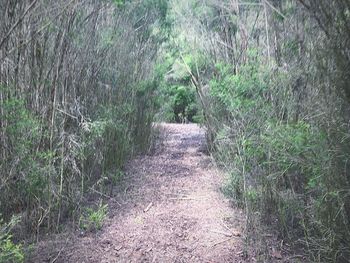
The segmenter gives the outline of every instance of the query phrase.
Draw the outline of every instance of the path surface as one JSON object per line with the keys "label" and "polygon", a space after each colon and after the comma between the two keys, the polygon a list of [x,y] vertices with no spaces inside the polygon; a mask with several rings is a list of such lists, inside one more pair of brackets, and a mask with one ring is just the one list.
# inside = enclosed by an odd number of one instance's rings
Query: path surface
{"label": "path surface", "polygon": [[194,124],[183,125],[173,124],[161,124],[160,129],[160,137],[155,152],[151,155],[143,156],[135,159],[128,164],[125,178],[115,191],[114,199],[109,202],[109,217],[102,230],[97,233],[83,233],[59,251],[57,247],[55,252],[42,252],[48,254],[45,260],[59,262],[175,262],[244,262],[239,255],[242,245],[239,226],[243,225],[240,212],[233,209],[226,198],[222,194],[219,189],[222,184],[222,177],[212,164],[209,156],[205,155],[205,144],[204,131]]}

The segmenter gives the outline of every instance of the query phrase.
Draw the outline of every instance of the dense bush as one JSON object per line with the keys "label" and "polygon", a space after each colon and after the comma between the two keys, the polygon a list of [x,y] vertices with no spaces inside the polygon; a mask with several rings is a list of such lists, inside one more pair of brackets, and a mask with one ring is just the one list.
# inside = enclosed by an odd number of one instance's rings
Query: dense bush
{"label": "dense bush", "polygon": [[18,222],[18,218],[13,218],[8,222],[10,223],[4,223],[1,217],[0,218],[0,263],[17,263],[24,262],[24,256],[21,245],[17,245],[13,243],[11,234],[10,233],[12,229]]}
{"label": "dense bush", "polygon": [[[300,246],[313,262],[347,262],[350,256],[350,175],[349,170],[350,140],[350,49],[350,6],[348,1],[307,0],[233,1],[163,0],[131,1],[118,0],[90,1],[33,1],[5,0],[0,10],[0,208],[6,223],[10,222],[13,215],[22,214],[22,224],[38,235],[44,226],[48,229],[59,229],[60,223],[67,217],[78,217],[86,223],[86,228],[99,228],[107,210],[102,204],[97,210],[85,210],[79,207],[88,191],[113,194],[113,186],[122,176],[124,162],[136,152],[146,149],[149,143],[152,123],[157,110],[156,120],[177,122],[200,121],[206,125],[209,148],[217,161],[227,171],[228,181],[225,190],[247,213],[247,241],[262,240],[261,223],[267,223],[277,229],[281,238]],[[10,231],[0,232],[0,260],[22,260],[20,246],[12,244]],[[10,225],[0,222],[5,230]]]}
{"label": "dense bush", "polygon": [[162,41],[166,40],[166,29],[167,1],[160,0],[138,1],[71,1],[61,0],[57,2],[37,1],[5,1],[0,8],[0,190],[0,210],[6,223],[15,215],[22,215],[17,234],[19,239],[28,234],[36,234],[39,239],[40,232],[59,230],[62,222],[70,218],[79,219],[85,196],[90,193],[113,194],[113,187],[123,174],[122,170],[126,160],[136,153],[148,149],[153,119],[156,109],[156,91],[160,82],[154,72],[157,51]]}
{"label": "dense bush", "polygon": [[[193,84],[193,72],[200,73],[205,73],[211,66],[207,56],[198,50],[194,51],[189,48],[188,43],[184,40],[182,35],[177,35],[176,26],[176,20],[173,15],[168,15],[168,21],[172,21],[172,30],[169,37],[160,50],[157,66],[155,72],[156,78],[159,82],[158,97],[158,106],[159,108],[156,119],[159,121],[178,122],[186,122],[203,123],[204,119],[203,112],[203,105],[199,97],[198,91]],[[169,12],[173,11],[173,8],[170,8]]]}
{"label": "dense bush", "polygon": [[196,115],[199,113],[198,108],[196,101],[196,97],[195,92],[191,87],[172,85],[167,88],[162,95],[164,96],[164,103],[160,110],[159,118],[163,121],[174,122],[182,123],[187,121],[192,122],[196,122]]}
{"label": "dense bush", "polygon": [[[279,230],[284,239],[296,240],[303,235],[302,245],[318,260],[327,258],[333,261],[345,259],[349,252],[345,244],[349,244],[348,219],[345,207],[347,191],[345,178],[340,174],[335,173],[337,166],[336,159],[340,158],[331,152],[334,146],[330,143],[324,130],[314,123],[301,119],[295,121],[294,115],[290,110],[289,115],[283,114],[284,108],[279,105],[277,110],[273,100],[285,98],[277,98],[275,88],[281,89],[281,84],[287,85],[284,89],[288,89],[288,82],[283,82],[282,76],[267,72],[260,68],[260,64],[248,64],[240,68],[240,73],[234,74],[228,70],[229,67],[218,66],[219,76],[211,80],[211,96],[215,101],[217,126],[216,149],[214,155],[230,172],[229,181],[225,191],[233,197],[239,205],[246,207],[248,216],[253,217],[257,211],[265,222],[272,222]],[[293,99],[289,98],[287,107],[293,108]],[[255,225],[250,225],[247,229],[254,232]],[[250,220],[250,224],[256,221]],[[319,251],[315,255],[313,251]]]}
{"label": "dense bush", "polygon": [[[255,248],[265,250],[266,246],[262,228],[264,223],[276,228],[281,238],[302,248],[312,262],[345,262],[349,259],[350,182],[348,170],[349,148],[349,99],[348,95],[349,77],[349,34],[344,25],[349,24],[349,5],[342,0],[332,2],[311,0],[301,1],[280,0],[262,1],[251,1],[243,4],[238,1],[181,1],[173,2],[175,28],[180,49],[180,59],[190,73],[190,81],[195,88],[202,106],[209,147],[218,163],[227,171],[228,179],[225,191],[239,205],[245,208],[247,215],[247,240],[252,241]],[[206,60],[205,66],[201,67],[201,59],[192,59],[197,53]],[[269,260],[269,256],[261,256],[260,261]]]}

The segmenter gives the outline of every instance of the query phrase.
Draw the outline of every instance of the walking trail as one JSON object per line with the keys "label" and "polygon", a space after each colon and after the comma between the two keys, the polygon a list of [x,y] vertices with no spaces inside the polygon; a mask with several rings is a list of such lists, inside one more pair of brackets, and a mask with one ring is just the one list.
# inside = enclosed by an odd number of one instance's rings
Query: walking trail
{"label": "walking trail", "polygon": [[[109,200],[109,212],[108,217],[102,229],[96,233],[84,233],[67,238],[66,245],[60,247],[56,245],[51,246],[53,250],[45,248],[39,249],[36,260],[49,262],[146,262],[245,262],[240,255],[242,248],[242,213],[230,206],[229,202],[220,191],[222,184],[222,174],[215,168],[206,152],[204,131],[196,125],[192,124],[183,125],[177,124],[160,124],[160,135],[155,150],[152,154],[138,157],[127,164],[125,177],[114,192],[114,199]],[[51,240],[51,244],[57,244],[58,240]],[[65,238],[59,237],[62,243]],[[49,247],[47,242],[44,247]]]}

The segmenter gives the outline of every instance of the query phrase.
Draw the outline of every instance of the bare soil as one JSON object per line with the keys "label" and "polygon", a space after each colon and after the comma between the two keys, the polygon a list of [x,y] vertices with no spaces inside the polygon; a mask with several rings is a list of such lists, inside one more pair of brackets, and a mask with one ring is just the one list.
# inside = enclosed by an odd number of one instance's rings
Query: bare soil
{"label": "bare soil", "polygon": [[127,164],[125,177],[118,185],[113,194],[113,198],[108,200],[109,208],[108,218],[104,223],[103,228],[95,233],[76,232],[67,234],[62,234],[39,243],[30,262],[162,262],[250,262],[242,257],[243,243],[241,235],[243,223],[242,212],[232,207],[229,202],[220,191],[223,176],[215,167],[206,152],[204,131],[196,125],[160,124],[160,137],[152,154],[138,157]]}

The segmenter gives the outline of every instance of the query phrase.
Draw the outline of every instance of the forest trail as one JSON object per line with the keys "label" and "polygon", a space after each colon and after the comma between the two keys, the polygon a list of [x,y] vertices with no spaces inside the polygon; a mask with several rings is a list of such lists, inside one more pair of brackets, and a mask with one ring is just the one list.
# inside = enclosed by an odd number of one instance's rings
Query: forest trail
{"label": "forest trail", "polygon": [[46,248],[48,244],[41,248],[37,260],[44,260],[43,253],[47,255],[45,260],[59,262],[181,262],[245,262],[240,255],[242,248],[241,228],[243,224],[241,212],[232,208],[219,189],[222,184],[222,175],[213,165],[209,156],[205,154],[205,135],[203,130],[194,124],[161,124],[159,139],[153,153],[149,155],[141,156],[129,162],[126,168],[126,176],[115,190],[114,199],[109,201],[109,212],[108,219],[101,230],[96,233],[83,233],[68,242],[61,250],[56,244],[51,247],[56,251],[50,251]]}

